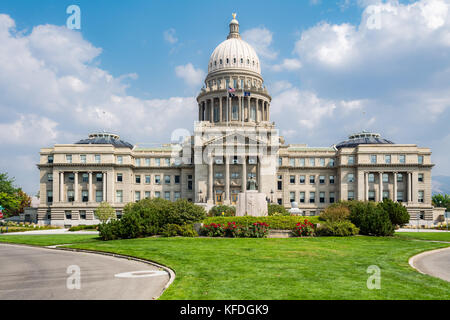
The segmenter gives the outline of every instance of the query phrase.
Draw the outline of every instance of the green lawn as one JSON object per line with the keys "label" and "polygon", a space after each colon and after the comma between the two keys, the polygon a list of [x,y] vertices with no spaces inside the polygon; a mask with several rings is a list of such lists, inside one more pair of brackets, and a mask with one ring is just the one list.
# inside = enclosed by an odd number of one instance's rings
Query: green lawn
{"label": "green lawn", "polygon": [[[95,239],[96,235],[59,235],[47,240],[38,236],[0,236],[0,241],[9,240],[45,243],[67,243],[77,241],[72,247],[113,252],[152,260],[171,267],[176,273],[175,281],[160,299],[234,299],[238,300],[255,299],[450,299],[450,283],[417,272],[408,265],[409,257],[423,251],[448,246],[444,244],[409,240],[397,237],[387,238],[375,237],[319,238],[259,239],[182,238],[153,238],[111,241],[103,242]],[[369,276],[366,271],[370,265],[378,265],[381,270],[381,290],[367,290],[366,282]]]}
{"label": "green lawn", "polygon": [[86,234],[87,235],[79,234],[61,234],[59,235],[0,235],[0,242],[16,243],[43,246],[55,245],[66,244],[71,244],[83,242],[91,242],[94,240],[98,239],[98,235],[94,235]]}
{"label": "green lawn", "polygon": [[450,232],[397,232],[395,235],[401,238],[406,239],[416,239],[423,240],[442,241],[449,241],[450,243]]}

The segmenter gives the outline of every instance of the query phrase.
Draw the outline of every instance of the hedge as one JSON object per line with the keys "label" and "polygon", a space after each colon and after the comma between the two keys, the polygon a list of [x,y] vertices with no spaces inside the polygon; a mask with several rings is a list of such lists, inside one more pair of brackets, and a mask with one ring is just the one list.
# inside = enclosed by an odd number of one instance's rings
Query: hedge
{"label": "hedge", "polygon": [[306,217],[302,216],[275,216],[257,217],[245,216],[243,217],[211,217],[206,219],[201,222],[204,224],[208,224],[208,225],[213,223],[218,224],[223,224],[227,225],[229,221],[230,222],[235,222],[242,225],[248,225],[257,222],[267,223],[269,225],[269,229],[280,230],[293,230],[299,222],[303,223],[305,219],[306,219],[314,224],[320,223],[317,216]]}

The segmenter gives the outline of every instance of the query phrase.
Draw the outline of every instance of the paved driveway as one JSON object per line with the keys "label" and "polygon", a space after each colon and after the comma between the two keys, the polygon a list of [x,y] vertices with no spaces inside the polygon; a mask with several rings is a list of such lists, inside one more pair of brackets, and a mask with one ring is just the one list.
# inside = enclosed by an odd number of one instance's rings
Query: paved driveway
{"label": "paved driveway", "polygon": [[[46,300],[61,299],[65,300],[96,299],[151,299],[159,297],[169,280],[169,274],[160,270],[156,267],[145,263],[102,255],[14,245],[0,244],[0,300],[17,299],[42,299]],[[79,269],[79,281],[76,280]],[[128,273],[142,271],[141,273]],[[80,283],[80,289],[76,288]]]}
{"label": "paved driveway", "polygon": [[421,272],[432,276],[437,277],[450,282],[450,247],[448,248],[440,249],[427,252],[417,255],[411,258],[410,263],[416,269]]}

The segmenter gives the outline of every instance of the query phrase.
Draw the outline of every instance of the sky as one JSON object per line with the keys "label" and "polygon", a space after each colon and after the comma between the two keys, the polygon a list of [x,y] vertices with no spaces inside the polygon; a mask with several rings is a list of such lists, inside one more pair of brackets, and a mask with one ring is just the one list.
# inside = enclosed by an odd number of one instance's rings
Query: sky
{"label": "sky", "polygon": [[[215,47],[226,39],[232,12],[236,12],[242,37],[254,47],[260,59],[265,84],[272,96],[271,117],[288,143],[305,143],[311,146],[331,146],[362,130],[377,132],[396,143],[415,144],[432,149],[433,176],[450,176],[450,0],[388,1],[366,0],[257,0],[244,0],[237,2],[205,0],[186,1],[127,1],[1,0],[0,6],[0,172],[7,172],[28,194],[35,195],[39,187],[39,149],[59,143],[72,143],[87,137],[89,133],[104,130],[119,134],[122,139],[134,144],[158,144],[170,142],[172,131],[182,128],[191,131],[198,114],[196,99],[206,75],[209,58]],[[73,30],[66,26],[72,14],[65,11],[71,4],[80,7],[80,30]]]}

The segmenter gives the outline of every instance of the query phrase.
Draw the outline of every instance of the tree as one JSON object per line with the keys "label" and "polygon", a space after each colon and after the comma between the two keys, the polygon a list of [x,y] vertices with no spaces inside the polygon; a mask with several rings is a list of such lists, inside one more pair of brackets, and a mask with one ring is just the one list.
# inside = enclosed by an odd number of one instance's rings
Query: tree
{"label": "tree", "polygon": [[117,217],[116,216],[114,209],[106,202],[102,202],[97,208],[95,211],[95,216],[99,219],[101,223],[105,223],[109,220],[113,220]]}
{"label": "tree", "polygon": [[384,199],[382,203],[381,201],[378,205],[381,209],[388,213],[389,217],[389,218],[394,226],[396,225],[400,227],[408,223],[410,218],[410,216],[406,208],[402,205],[389,199]]}
{"label": "tree", "polygon": [[13,178],[9,178],[7,174],[5,173],[0,173],[0,193],[6,193],[11,195],[18,192],[19,189],[15,188],[13,184],[14,183],[14,179]]}
{"label": "tree", "polygon": [[0,192],[0,205],[4,208],[3,212],[5,215],[5,217],[9,217],[15,214],[19,209],[20,205],[20,201],[13,195],[9,194],[5,192]]}
{"label": "tree", "polygon": [[448,210],[446,211],[450,211],[450,196],[446,194],[436,194],[432,196],[432,202],[435,207],[444,207]]}

